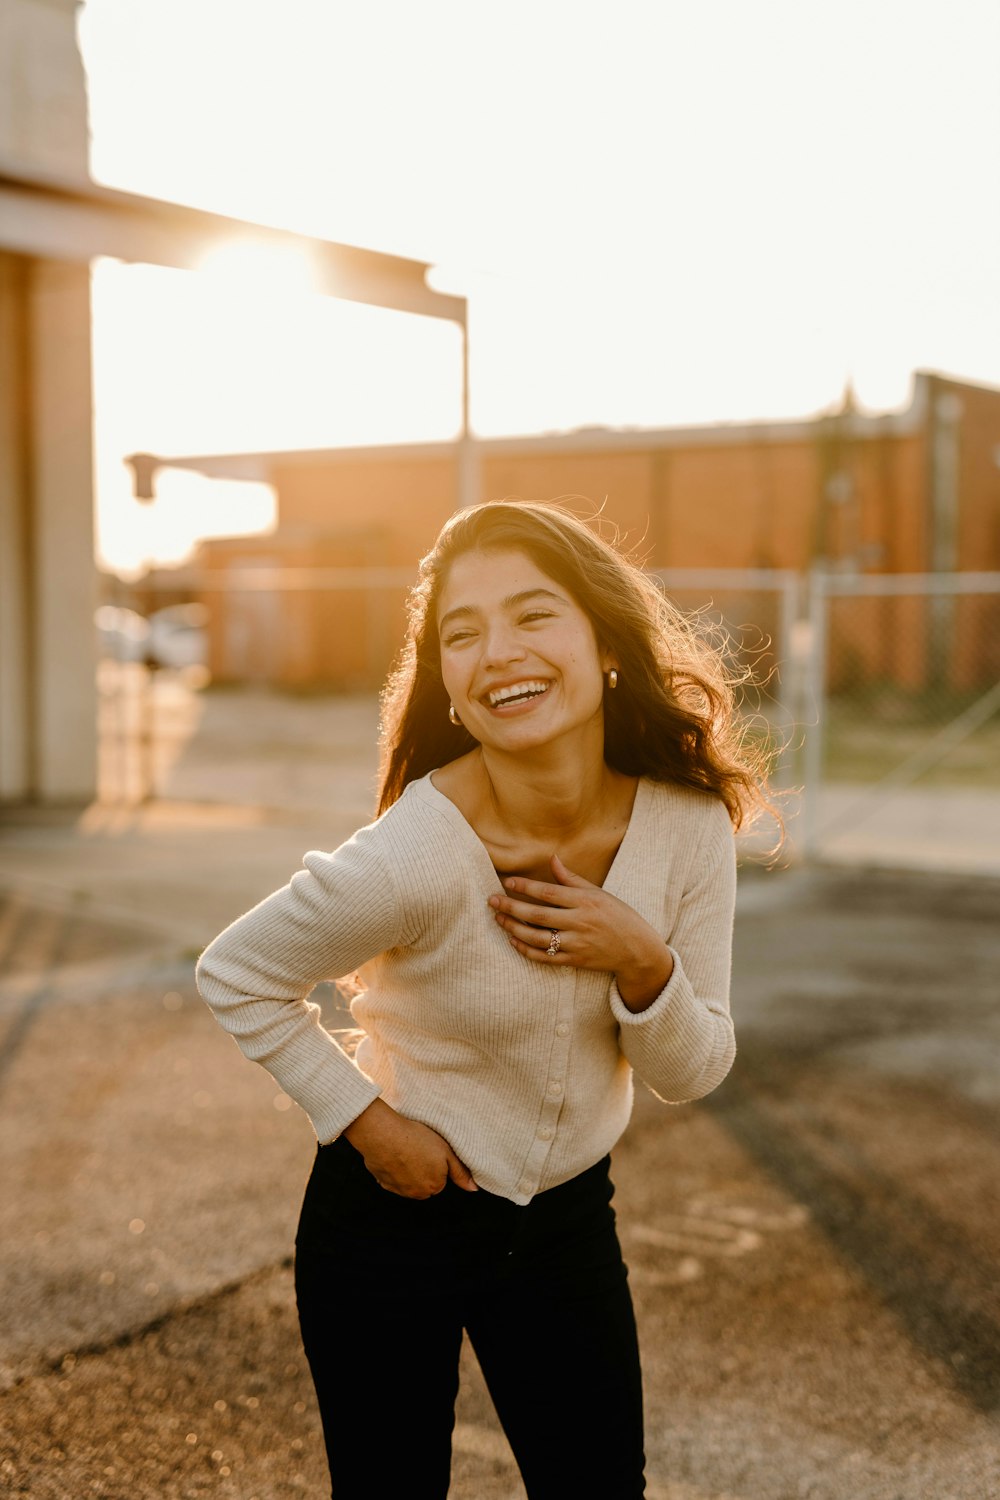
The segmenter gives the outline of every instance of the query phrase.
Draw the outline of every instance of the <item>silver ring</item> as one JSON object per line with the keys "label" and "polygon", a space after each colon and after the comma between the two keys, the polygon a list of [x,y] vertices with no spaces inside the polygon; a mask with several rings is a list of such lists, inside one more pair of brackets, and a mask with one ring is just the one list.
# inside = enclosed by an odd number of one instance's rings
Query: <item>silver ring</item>
{"label": "silver ring", "polygon": [[559,952],[561,944],[559,929],[550,929],[551,935],[549,944],[545,951],[547,956],[554,957]]}

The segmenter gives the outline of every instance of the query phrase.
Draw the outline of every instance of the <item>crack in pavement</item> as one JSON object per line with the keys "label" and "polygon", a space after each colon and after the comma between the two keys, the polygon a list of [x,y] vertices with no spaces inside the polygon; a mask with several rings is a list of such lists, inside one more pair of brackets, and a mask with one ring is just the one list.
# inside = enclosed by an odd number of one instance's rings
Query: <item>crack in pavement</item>
{"label": "crack in pavement", "polygon": [[263,1281],[278,1271],[291,1269],[294,1257],[287,1255],[275,1261],[256,1268],[197,1297],[178,1302],[142,1323],[101,1338],[85,1341],[57,1355],[37,1360],[33,1367],[15,1376],[0,1392],[0,1398],[37,1379],[64,1372],[83,1359],[96,1358],[116,1350],[126,1349],[188,1314],[202,1312],[247,1287]]}

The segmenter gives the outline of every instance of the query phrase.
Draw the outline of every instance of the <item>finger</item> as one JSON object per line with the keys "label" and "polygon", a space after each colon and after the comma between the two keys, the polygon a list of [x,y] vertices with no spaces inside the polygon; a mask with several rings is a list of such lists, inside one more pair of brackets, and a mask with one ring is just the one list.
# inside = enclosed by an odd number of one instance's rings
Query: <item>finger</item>
{"label": "finger", "polygon": [[536,881],[521,877],[510,877],[504,881],[505,889],[510,893],[519,895],[533,901],[542,902],[552,906],[563,907],[573,904],[573,899],[566,886]]}
{"label": "finger", "polygon": [[564,926],[566,914],[572,909],[568,906],[559,907],[537,906],[525,901],[520,901],[507,897],[492,897],[490,903],[496,912],[505,914],[514,920],[546,929],[556,926]]}
{"label": "finger", "polygon": [[478,1186],[468,1168],[453,1153],[449,1152],[448,1159],[448,1175],[455,1184],[464,1190],[472,1192],[478,1191]]}
{"label": "finger", "polygon": [[509,935],[517,938],[528,946],[546,948],[551,944],[553,931],[559,930],[562,939],[562,931],[549,925],[520,923],[510,916],[502,918],[498,917],[499,923]]}
{"label": "finger", "polygon": [[424,1200],[434,1195],[434,1190],[421,1187],[416,1187],[408,1183],[402,1183],[391,1177],[376,1176],[376,1181],[383,1190],[397,1196],[406,1198]]}
{"label": "finger", "polygon": [[553,853],[550,862],[553,873],[561,885],[583,889],[598,889],[591,882],[569,870],[557,854]]}
{"label": "finger", "polygon": [[508,940],[513,948],[523,956],[533,961],[547,966],[573,964],[573,959],[560,950],[555,954],[550,955],[547,950],[547,945],[537,946],[532,943],[527,943],[508,934]]}

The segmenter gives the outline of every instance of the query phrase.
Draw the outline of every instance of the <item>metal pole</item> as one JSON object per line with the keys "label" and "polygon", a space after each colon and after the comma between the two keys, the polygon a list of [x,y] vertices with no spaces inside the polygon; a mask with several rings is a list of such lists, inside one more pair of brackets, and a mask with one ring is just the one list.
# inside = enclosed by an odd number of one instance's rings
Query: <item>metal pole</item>
{"label": "metal pole", "polygon": [[806,666],[805,698],[812,716],[811,722],[806,725],[804,750],[803,823],[802,848],[807,859],[815,858],[819,852],[818,833],[820,800],[822,792],[824,737],[826,725],[826,697],[829,599],[826,587],[826,576],[822,569],[816,568],[810,573],[809,588],[810,649]]}
{"label": "metal pole", "polygon": [[139,782],[137,798],[138,803],[148,803],[156,798],[156,689],[158,662],[150,655],[142,666],[143,675],[139,681],[137,742]]}
{"label": "metal pole", "polygon": [[[129,802],[130,762],[130,712],[127,671],[127,662],[114,659],[113,695],[114,716],[113,742],[117,767],[117,796],[110,799],[123,806]],[[124,592],[120,576],[114,573],[114,603],[117,608],[124,608]]]}
{"label": "metal pole", "polygon": [[468,303],[465,304],[465,315],[461,324],[462,342],[462,424],[458,447],[458,503],[460,509],[476,503],[481,499],[478,450],[470,428],[470,352],[468,322]]}
{"label": "metal pole", "polygon": [[795,656],[796,625],[801,611],[801,592],[799,576],[789,570],[783,577],[779,590],[778,648],[779,719],[780,730],[784,738],[777,767],[776,781],[779,786],[786,787],[794,783],[795,751],[794,738],[798,716],[800,669]]}

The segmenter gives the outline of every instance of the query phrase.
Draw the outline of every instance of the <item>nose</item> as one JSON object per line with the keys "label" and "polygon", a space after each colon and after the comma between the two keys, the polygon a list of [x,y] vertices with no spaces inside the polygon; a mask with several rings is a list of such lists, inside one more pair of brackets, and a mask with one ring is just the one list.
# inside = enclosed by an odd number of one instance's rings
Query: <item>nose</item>
{"label": "nose", "polygon": [[516,630],[506,619],[497,619],[489,622],[486,627],[483,642],[483,666],[494,667],[525,658],[525,650]]}

